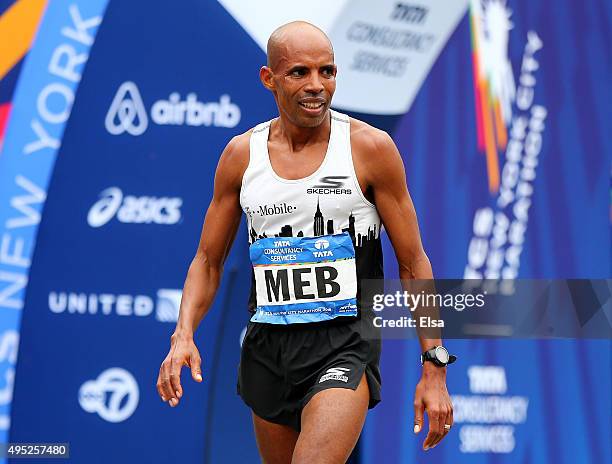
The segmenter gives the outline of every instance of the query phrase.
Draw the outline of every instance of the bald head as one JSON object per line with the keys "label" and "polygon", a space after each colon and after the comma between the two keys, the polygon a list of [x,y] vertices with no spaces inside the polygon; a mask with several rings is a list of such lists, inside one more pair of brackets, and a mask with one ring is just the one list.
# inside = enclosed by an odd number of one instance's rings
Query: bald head
{"label": "bald head", "polygon": [[270,36],[267,43],[267,66],[275,71],[278,63],[281,59],[297,52],[307,44],[307,47],[328,49],[333,57],[333,50],[331,42],[327,36],[322,30],[310,23],[303,21],[295,21],[283,25],[274,30]]}
{"label": "bald head", "polygon": [[265,87],[273,93],[280,115],[296,127],[319,127],[325,121],[329,121],[328,112],[336,86],[335,80],[337,73],[331,42],[324,32],[312,24],[301,21],[296,21],[281,26],[272,33],[267,44],[268,64],[260,68],[260,79]]}

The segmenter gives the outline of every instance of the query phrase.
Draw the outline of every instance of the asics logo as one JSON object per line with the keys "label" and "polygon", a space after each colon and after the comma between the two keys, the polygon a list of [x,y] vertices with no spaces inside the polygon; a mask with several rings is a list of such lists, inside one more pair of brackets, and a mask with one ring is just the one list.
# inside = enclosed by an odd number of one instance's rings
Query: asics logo
{"label": "asics logo", "polygon": [[122,190],[117,187],[110,187],[100,193],[100,199],[90,208],[87,218],[88,223],[91,227],[96,228],[103,226],[116,216],[117,220],[122,223],[171,225],[178,223],[181,218],[181,208],[183,200],[177,197],[157,197],[143,196],[139,197],[128,195],[124,196]]}
{"label": "asics logo", "polygon": [[134,136],[138,136],[145,132],[148,126],[148,118],[141,95],[135,83],[130,81],[125,81],[119,88],[108,110],[105,121],[105,126],[108,132],[113,135],[118,135],[126,132]]}

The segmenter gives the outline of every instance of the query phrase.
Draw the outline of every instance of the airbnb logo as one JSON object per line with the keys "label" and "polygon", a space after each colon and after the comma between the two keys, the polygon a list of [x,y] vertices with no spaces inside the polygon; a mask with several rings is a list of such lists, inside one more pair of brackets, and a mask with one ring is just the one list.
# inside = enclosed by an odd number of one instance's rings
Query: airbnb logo
{"label": "airbnb logo", "polygon": [[135,83],[130,81],[125,81],[119,88],[108,110],[105,121],[105,125],[108,132],[113,135],[118,135],[126,132],[134,136],[138,136],[145,132],[148,126],[148,118],[141,95]]}
{"label": "airbnb logo", "polygon": [[196,93],[189,93],[183,101],[178,92],[172,92],[167,100],[161,99],[154,102],[148,114],[138,88],[134,82],[126,81],[118,89],[105,118],[105,126],[108,132],[113,135],[119,135],[125,133],[135,136],[143,134],[147,129],[150,120],[157,125],[192,126],[197,126],[233,128],[240,122],[241,114],[240,108],[236,104],[232,103],[229,95],[224,94],[219,97],[219,101],[205,103],[198,101]]}

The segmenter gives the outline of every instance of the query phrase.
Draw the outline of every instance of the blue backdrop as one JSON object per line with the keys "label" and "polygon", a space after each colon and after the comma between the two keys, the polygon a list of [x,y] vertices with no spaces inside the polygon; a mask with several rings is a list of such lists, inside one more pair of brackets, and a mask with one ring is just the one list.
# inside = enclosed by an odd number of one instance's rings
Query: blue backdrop
{"label": "blue backdrop", "polygon": [[[432,69],[408,113],[390,122],[386,119],[405,161],[409,186],[418,214],[424,244],[437,278],[476,277],[465,270],[474,262],[483,264],[475,270],[484,274],[495,271],[493,247],[503,250],[504,268],[511,268],[513,252],[520,245],[517,268],[518,278],[610,278],[610,224],[609,214],[611,109],[609,87],[610,69],[610,2],[589,2],[578,6],[575,2],[509,1],[506,6],[512,11],[508,50],[517,86],[527,83],[534,92],[527,112],[513,104],[513,120],[508,126],[509,140],[518,126],[516,119],[526,116],[529,125],[522,137],[521,170],[527,165],[529,132],[537,134],[535,178],[524,181],[532,186],[527,212],[520,212],[520,186],[515,189],[517,199],[500,209],[500,193],[489,191],[485,154],[478,148],[474,82],[473,10],[463,18]],[[610,459],[610,394],[610,351],[610,342],[589,340],[539,341],[518,340],[482,341],[448,341],[461,360],[449,370],[448,386],[455,404],[456,426],[444,444],[426,453],[419,449],[424,436],[416,440],[412,432],[412,395],[419,375],[418,348],[414,342],[388,341],[383,346],[383,392],[388,401],[370,414],[364,435],[363,462],[380,462],[381,450],[385,450],[384,462],[602,462]],[[511,226],[476,226],[476,211],[488,208],[520,226],[514,235]],[[499,417],[491,404],[509,406],[517,395],[528,403],[523,417]],[[490,383],[481,366],[493,367],[493,378],[505,378],[506,389],[471,389],[471,377]],[[499,150],[502,191],[508,165],[510,148]],[[529,35],[535,33],[541,46],[534,54],[528,54]],[[484,252],[474,241],[484,236]],[[394,260],[387,259],[388,271],[394,272]],[[545,114],[541,126],[532,115]]]}
{"label": "blue backdrop", "polygon": [[[249,413],[235,393],[240,334],[247,321],[246,303],[250,274],[245,230],[240,229],[215,303],[196,338],[203,358],[204,383],[197,385],[184,375],[185,396],[178,408],[170,409],[158,399],[154,384],[173,330],[187,267],[195,251],[219,155],[231,137],[276,114],[275,102],[259,82],[258,71],[266,57],[254,38],[219,2],[189,0],[168,6],[161,3],[57,1],[48,3],[37,37],[21,69],[0,160],[0,226],[4,238],[0,258],[0,328],[3,339],[0,355],[0,406],[11,441],[70,442],[73,462],[258,462]],[[402,154],[424,241],[436,277],[513,276],[521,278],[610,278],[610,132],[611,6],[609,2],[473,1],[432,67],[408,112],[396,115],[354,114],[391,132]],[[608,462],[610,458],[610,342],[589,340],[447,341],[460,360],[449,372],[448,384],[455,404],[456,427],[440,446],[426,453],[419,449],[424,437],[412,435],[412,396],[420,371],[416,341],[386,341],[383,348],[383,401],[369,416],[359,449],[360,462]],[[510,13],[507,52],[516,92],[511,118],[499,125],[495,115],[495,87],[477,77],[485,53],[477,28],[487,28],[487,11]],[[496,184],[484,135],[491,120],[496,124],[494,154],[500,176]],[[80,78],[65,72],[44,74],[58,49],[63,50],[60,68],[74,68]],[[27,145],[41,136],[33,121],[38,120],[58,144]],[[387,275],[397,274],[389,243],[385,244]],[[10,347],[20,338],[17,364]],[[490,107],[478,99],[480,94],[492,98]]]}

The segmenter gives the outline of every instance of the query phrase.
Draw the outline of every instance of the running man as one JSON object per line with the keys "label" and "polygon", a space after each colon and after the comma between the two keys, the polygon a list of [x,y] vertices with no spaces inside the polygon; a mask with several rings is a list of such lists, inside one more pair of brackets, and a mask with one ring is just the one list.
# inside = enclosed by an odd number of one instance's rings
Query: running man
{"label": "running man", "polygon": [[[221,278],[223,267],[244,211],[249,232],[253,279],[249,308],[252,314],[242,346],[237,392],[253,412],[255,436],[264,463],[345,463],[354,447],[363,427],[367,411],[380,401],[380,338],[369,332],[372,311],[361,301],[360,280],[384,278],[380,234],[383,224],[399,261],[400,279],[432,279],[432,269],[421,243],[415,211],[407,188],[403,161],[389,134],[330,109],[336,85],[336,70],[332,46],[326,34],[307,22],[291,22],[274,31],[267,44],[267,65],[260,68],[260,80],[275,98],[280,116],[233,138],[222,153],[216,172],[213,196],[205,218],[198,250],[188,270],[177,326],[171,338],[171,348],[160,369],[157,388],[162,400],[176,408],[183,394],[180,379],[181,367],[189,365],[194,381],[202,382],[201,358],[192,336],[210,307]],[[446,387],[446,366],[450,359],[440,340],[419,335],[425,359],[414,399],[414,432],[422,430],[424,411],[429,415],[429,431],[422,446],[426,450],[439,444],[453,424],[452,406]]]}

